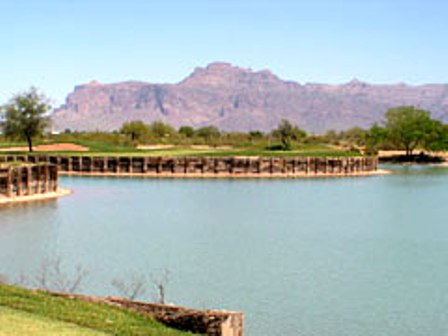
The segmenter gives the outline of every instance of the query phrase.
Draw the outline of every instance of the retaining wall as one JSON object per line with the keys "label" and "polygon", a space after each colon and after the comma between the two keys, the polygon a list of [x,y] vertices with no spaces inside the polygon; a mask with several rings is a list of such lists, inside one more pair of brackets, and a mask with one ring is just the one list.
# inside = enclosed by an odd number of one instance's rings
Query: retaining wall
{"label": "retaining wall", "polygon": [[52,164],[44,163],[42,164],[34,164],[10,165],[0,166],[0,195],[8,197],[42,194],[58,191],[58,167]]}
{"label": "retaining wall", "polygon": [[194,177],[245,176],[261,177],[274,176],[281,177],[311,175],[346,175],[373,172],[378,169],[378,159],[374,157],[352,157],[348,158],[318,157],[216,157],[151,157],[129,156],[106,156],[102,157],[86,156],[45,156],[25,155],[19,156],[8,155],[0,157],[0,161],[42,162],[57,165],[61,173],[86,174],[129,175],[138,174],[152,176]]}
{"label": "retaining wall", "polygon": [[208,336],[243,336],[243,323],[244,317],[242,312],[236,312],[209,310],[196,310],[183,307],[132,301],[126,299],[110,297],[103,298],[80,295],[49,292],[53,295],[79,299],[93,302],[109,304],[148,315],[160,322],[172,328]]}
{"label": "retaining wall", "polygon": [[189,309],[183,307],[137,302],[116,298],[105,298],[106,302],[128,309],[151,315],[157,320],[170,327],[185,331],[212,336],[243,336],[243,314],[239,312],[217,311],[208,310],[204,311]]}

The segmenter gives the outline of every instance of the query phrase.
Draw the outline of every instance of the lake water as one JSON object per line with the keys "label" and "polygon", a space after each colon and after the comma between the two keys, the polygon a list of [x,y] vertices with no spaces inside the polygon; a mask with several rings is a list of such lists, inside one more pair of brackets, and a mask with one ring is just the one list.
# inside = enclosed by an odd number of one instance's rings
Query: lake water
{"label": "lake water", "polygon": [[111,283],[112,278],[130,278],[136,274],[160,274],[165,267],[171,271],[171,281],[167,287],[168,302],[199,308],[219,308],[245,311],[245,335],[379,336],[448,335],[448,168],[406,166],[393,168],[396,174],[378,177],[287,180],[172,180],[64,177],[59,183],[74,190],[73,195],[54,201],[0,209],[0,273],[13,278],[24,272],[30,277],[38,271],[43,260],[59,257],[68,273],[79,263],[89,272],[81,292],[97,295],[118,295]]}

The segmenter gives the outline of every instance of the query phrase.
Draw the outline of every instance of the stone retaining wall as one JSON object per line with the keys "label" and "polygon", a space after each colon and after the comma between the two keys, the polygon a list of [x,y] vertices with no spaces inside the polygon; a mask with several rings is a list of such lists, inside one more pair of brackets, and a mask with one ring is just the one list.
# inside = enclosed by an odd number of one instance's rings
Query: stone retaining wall
{"label": "stone retaining wall", "polygon": [[238,312],[216,311],[209,310],[204,311],[189,309],[181,307],[130,301],[124,299],[112,298],[105,298],[107,302],[124,308],[151,315],[157,320],[170,327],[185,331],[212,336],[243,336],[243,314]]}
{"label": "stone retaining wall", "polygon": [[376,171],[378,167],[378,159],[374,157],[352,157],[348,158],[318,157],[198,157],[166,157],[112,156],[99,157],[89,156],[37,156],[31,155],[16,156],[9,155],[0,157],[0,161],[44,162],[58,165],[60,173],[87,174],[127,175],[140,174],[151,176],[200,177],[254,176],[252,177],[281,176],[288,177],[308,175],[346,175]]}
{"label": "stone retaining wall", "polygon": [[100,298],[102,297],[94,297],[61,293],[49,293],[54,295],[80,299],[93,302],[109,304],[148,315],[169,327],[176,329],[209,336],[243,336],[243,313],[239,312],[220,311],[210,310],[196,310],[183,307],[166,305],[132,301],[126,299],[110,297]]}

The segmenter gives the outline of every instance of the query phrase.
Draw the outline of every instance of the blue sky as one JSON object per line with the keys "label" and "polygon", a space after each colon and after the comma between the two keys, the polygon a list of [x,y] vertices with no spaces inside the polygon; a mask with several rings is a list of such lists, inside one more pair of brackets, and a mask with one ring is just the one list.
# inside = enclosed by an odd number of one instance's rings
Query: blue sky
{"label": "blue sky", "polygon": [[108,0],[66,0],[12,1],[0,0],[0,103],[4,103],[11,95],[34,85],[43,90],[58,106],[75,85],[95,80],[106,83],[129,80],[156,82],[178,82],[198,66],[203,66],[214,61],[224,61],[256,70],[269,69],[282,78],[302,82],[344,83],[354,78],[373,83],[389,83],[406,82],[411,84],[448,82],[448,19],[448,3],[443,1],[383,0],[368,1],[330,0],[223,1],[201,0],[127,1]]}

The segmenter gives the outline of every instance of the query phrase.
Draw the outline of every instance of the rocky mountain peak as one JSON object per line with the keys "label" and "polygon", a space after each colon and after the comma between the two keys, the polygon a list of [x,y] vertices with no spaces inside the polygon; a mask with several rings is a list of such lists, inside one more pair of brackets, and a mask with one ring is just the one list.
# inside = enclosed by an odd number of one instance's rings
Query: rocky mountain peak
{"label": "rocky mountain peak", "polygon": [[88,83],[86,85],[91,87],[100,86],[101,84],[100,82],[96,80],[93,80]]}
{"label": "rocky mountain peak", "polygon": [[212,86],[245,85],[260,84],[268,82],[283,82],[269,70],[253,71],[252,69],[235,66],[229,63],[221,62],[215,62],[203,67],[199,67],[194,70],[192,74],[180,83],[186,85]]}
{"label": "rocky mountain peak", "polygon": [[276,127],[281,119],[287,119],[308,131],[318,133],[331,129],[341,130],[354,126],[366,127],[381,120],[387,108],[402,105],[414,105],[431,111],[433,117],[448,122],[448,85],[440,84],[414,86],[402,85],[378,85],[368,84],[357,79],[341,85],[315,84],[300,85],[294,82],[283,81],[268,70],[256,71],[221,62],[217,62],[195,69],[191,75],[178,84],[154,84],[136,81],[107,84],[93,82],[79,86],[67,98],[66,103],[55,110],[52,118],[57,131],[69,128],[73,130],[118,130],[125,121],[141,120],[147,123],[157,120],[161,120],[174,126],[189,125],[196,127],[207,125],[213,125],[226,130],[240,131],[257,129],[267,131]]}
{"label": "rocky mountain peak", "polygon": [[352,80],[345,84],[346,87],[357,88],[363,88],[368,86],[368,84],[362,81],[357,78],[353,78]]}

